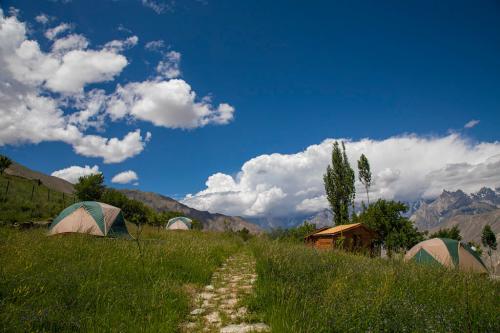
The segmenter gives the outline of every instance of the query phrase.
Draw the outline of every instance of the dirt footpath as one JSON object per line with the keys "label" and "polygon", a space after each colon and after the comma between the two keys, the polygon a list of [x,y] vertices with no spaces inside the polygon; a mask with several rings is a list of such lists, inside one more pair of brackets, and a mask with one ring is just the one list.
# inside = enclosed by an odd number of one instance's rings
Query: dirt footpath
{"label": "dirt footpath", "polygon": [[204,287],[203,291],[196,295],[193,301],[194,307],[189,316],[189,321],[182,325],[182,332],[210,332],[233,333],[260,332],[270,332],[270,328],[265,323],[249,323],[247,311],[246,307],[242,306],[241,301],[243,297],[252,293],[254,284],[257,277],[255,270],[255,259],[248,253],[240,252],[227,260],[219,269],[214,272],[212,279],[211,284]]}

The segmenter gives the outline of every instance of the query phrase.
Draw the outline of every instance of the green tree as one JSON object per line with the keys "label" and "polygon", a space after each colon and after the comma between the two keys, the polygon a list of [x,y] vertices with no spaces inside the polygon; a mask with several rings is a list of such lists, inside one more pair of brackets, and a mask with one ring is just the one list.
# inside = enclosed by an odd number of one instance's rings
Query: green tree
{"label": "green tree", "polygon": [[151,214],[151,216],[150,223],[157,228],[158,233],[159,232],[161,228],[165,226],[167,224],[168,220],[165,215],[161,213],[157,213],[152,211]]}
{"label": "green tree", "polygon": [[124,194],[114,189],[108,188],[106,188],[100,198],[101,202],[106,203],[111,205],[122,209],[129,200]]}
{"label": "green tree", "polygon": [[2,155],[0,155],[0,174],[3,175],[4,171],[12,164],[12,160],[6,156]]}
{"label": "green tree", "polygon": [[482,231],[481,241],[484,247],[488,248],[487,252],[490,259],[490,262],[493,273],[494,271],[494,267],[492,259],[492,251],[496,250],[497,248],[497,243],[496,236],[492,229],[490,225],[485,225]]}
{"label": "green tree", "polygon": [[203,229],[203,225],[199,220],[192,218],[194,219],[190,219],[192,220],[192,224],[191,225],[192,229],[197,230],[201,230]]}
{"label": "green tree", "polygon": [[99,174],[94,174],[80,177],[78,182],[75,186],[75,192],[79,200],[86,201],[95,201],[100,200],[105,190],[104,181],[104,177],[102,173],[97,173]]}
{"label": "green tree", "polygon": [[165,218],[167,222],[171,219],[177,217],[183,216],[185,215],[181,212],[175,211],[164,211],[160,213],[165,217]]}
{"label": "green tree", "polygon": [[121,209],[125,219],[129,222],[136,224],[136,226],[142,225],[148,223],[148,222],[154,225],[157,221],[159,221],[157,215],[154,211],[143,203],[139,201],[133,199],[129,199],[126,195],[114,189],[105,189],[101,195],[100,200],[105,203],[112,205]]}
{"label": "green tree", "polygon": [[248,229],[244,227],[244,228],[237,231],[236,234],[242,238],[244,242],[245,241],[248,241],[251,237],[251,235]]}
{"label": "green tree", "polygon": [[286,229],[281,228],[273,229],[269,234],[269,238],[276,240],[281,240],[297,242],[304,242],[304,237],[316,231],[316,225],[307,221],[304,222],[304,223],[294,228],[290,228]]}
{"label": "green tree", "polygon": [[392,256],[392,252],[397,252],[408,249],[423,240],[423,234],[417,231],[412,222],[407,218],[401,215],[408,210],[406,205],[400,202],[391,201],[380,199],[373,203],[357,217],[357,222],[362,223],[376,232],[379,245],[383,245],[386,249],[389,256]]}
{"label": "green tree", "polygon": [[152,210],[141,202],[134,200],[129,200],[122,209],[125,219],[139,227],[143,225],[148,223],[153,214]]}
{"label": "green tree", "polygon": [[355,174],[349,163],[346,152],[344,143],[342,141],[342,152],[337,141],[333,145],[331,161],[331,165],[328,165],[326,172],[323,177],[325,189],[330,206],[333,212],[334,217],[333,217],[335,225],[345,224],[349,223],[349,208],[354,206],[355,190],[354,184],[355,180]]}
{"label": "green tree", "polygon": [[363,153],[358,161],[358,178],[360,181],[364,186],[366,190],[367,197],[367,201],[368,205],[370,204],[369,199],[369,189],[371,185],[371,181],[372,173],[371,175],[370,165],[368,160],[364,154]]}
{"label": "green tree", "polygon": [[453,228],[446,229],[448,228],[440,229],[436,232],[430,235],[429,238],[446,238],[453,239],[458,241],[462,241],[462,237],[460,234],[460,229],[456,226],[451,227]]}

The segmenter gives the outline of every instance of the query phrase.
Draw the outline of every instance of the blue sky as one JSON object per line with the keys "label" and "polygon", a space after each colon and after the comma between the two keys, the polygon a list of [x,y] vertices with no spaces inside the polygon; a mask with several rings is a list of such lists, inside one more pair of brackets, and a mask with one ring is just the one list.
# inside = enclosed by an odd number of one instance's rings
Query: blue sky
{"label": "blue sky", "polygon": [[[180,76],[175,76],[189,84],[199,99],[209,95],[214,109],[222,102],[234,108],[233,118],[225,123],[218,121],[188,129],[164,127],[138,117],[105,122],[100,131],[89,127],[84,133],[120,138],[137,129],[141,130],[144,147],[142,151],[118,163],[104,163],[102,157],[91,157],[76,153],[72,144],[58,140],[42,140],[37,144],[4,140],[1,151],[29,167],[49,173],[72,166],[97,165],[109,184],[112,177],[121,171],[132,170],[138,174],[139,188],[181,198],[187,194],[202,191],[199,198],[205,198],[210,194],[235,191],[242,189],[204,186],[208,176],[220,173],[231,177],[239,187],[241,168],[252,158],[275,153],[295,155],[330,138],[346,138],[358,143],[364,137],[376,142],[412,134],[431,143],[455,135],[455,140],[472,152],[478,150],[482,143],[493,145],[492,149],[473,158],[475,166],[498,152],[500,112],[500,4],[496,1],[386,1],[193,1],[112,0],[86,1],[15,1],[3,0],[2,8],[7,18],[10,6],[18,9],[17,20],[27,26],[26,39],[38,41],[42,52],[49,52],[53,41],[43,36],[47,30],[65,22],[73,26],[64,34],[81,34],[89,41],[88,49],[101,49],[106,42],[138,36],[136,44],[116,52],[126,57],[128,64],[105,82],[90,82],[83,87],[84,93],[101,88],[109,95],[115,93],[117,85],[125,86],[132,82],[154,81],[157,64],[172,50],[180,55]],[[257,197],[250,198],[190,201],[195,207],[254,216],[281,207],[280,203],[260,209]],[[448,165],[472,162],[450,158],[424,172],[437,172]],[[144,48],[148,42],[163,40],[164,47],[155,51]],[[44,25],[34,19],[42,13],[49,19]],[[471,120],[480,120],[477,125],[464,130],[464,125]],[[262,181],[267,191],[280,186]],[[283,200],[292,194],[285,191],[280,195],[270,191]],[[44,93],[57,99],[58,93],[46,89]],[[150,5],[165,5],[161,14]],[[316,188],[308,201],[321,196]],[[66,115],[72,112],[71,107],[61,107]],[[152,139],[145,142],[145,134],[149,130]],[[488,185],[500,186],[495,177]],[[381,164],[380,173],[389,168]],[[238,208],[226,209],[227,204]],[[419,196],[427,191],[419,189]]]}

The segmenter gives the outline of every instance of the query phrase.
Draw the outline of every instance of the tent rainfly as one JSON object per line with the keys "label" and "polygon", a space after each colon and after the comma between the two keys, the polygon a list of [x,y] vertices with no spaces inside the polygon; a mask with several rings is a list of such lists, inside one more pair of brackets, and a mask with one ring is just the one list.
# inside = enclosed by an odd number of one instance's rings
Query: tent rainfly
{"label": "tent rainfly", "polygon": [[49,229],[49,235],[65,233],[82,233],[100,236],[125,237],[129,238],[130,236],[126,227],[123,215],[119,208],[103,203],[91,201],[86,201],[73,204],[62,211],[52,222]]}
{"label": "tent rainfly", "polygon": [[488,273],[488,271],[477,252],[475,251],[467,245],[456,240],[444,238],[434,238],[420,242],[409,250],[405,256],[405,261],[412,261],[423,264],[435,264],[450,268],[456,268],[465,271],[469,271],[483,273]]}
{"label": "tent rainfly", "polygon": [[169,220],[166,226],[166,229],[171,230],[187,230],[191,229],[192,221],[192,220],[186,217],[175,217]]}

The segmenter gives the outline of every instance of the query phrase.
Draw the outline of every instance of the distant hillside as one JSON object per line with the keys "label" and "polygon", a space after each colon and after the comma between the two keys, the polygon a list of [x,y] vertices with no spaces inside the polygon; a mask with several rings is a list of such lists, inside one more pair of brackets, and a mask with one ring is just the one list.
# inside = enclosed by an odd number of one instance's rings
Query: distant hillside
{"label": "distant hillside", "polygon": [[6,174],[0,175],[0,225],[18,223],[24,223],[32,221],[47,221],[54,217],[64,208],[76,200],[74,195],[59,191],[53,188],[56,186],[46,186],[43,182],[39,184],[37,181],[5,173]]}
{"label": "distant hillside", "polygon": [[187,216],[194,218],[202,222],[206,230],[219,231],[224,231],[226,227],[236,231],[244,228],[248,229],[251,233],[259,233],[263,230],[258,226],[249,222],[240,217],[227,216],[222,214],[215,214],[205,211],[200,211],[189,207],[169,197],[151,192],[145,192],[137,190],[119,190],[128,197],[142,202],[159,212],[166,211],[176,211],[181,212]]}
{"label": "distant hillside", "polygon": [[[64,204],[68,204],[74,200],[72,196],[67,196],[64,201],[61,193],[74,194],[74,185],[62,179],[35,171],[17,163],[13,162],[11,166],[7,169],[1,183],[3,189],[6,185],[9,178],[11,181],[9,193],[10,200],[4,203],[3,212],[5,214],[0,214],[0,220],[11,221],[19,221],[28,220],[34,218],[43,218],[52,217],[64,208]],[[259,233],[263,230],[258,226],[249,222],[240,217],[234,217],[221,214],[214,214],[204,211],[199,211],[189,207],[171,198],[156,193],[144,192],[137,190],[120,190],[130,198],[143,202],[158,211],[177,211],[181,212],[187,216],[194,218],[202,222],[207,230],[224,231],[226,227],[235,230],[246,228],[252,233]],[[31,199],[32,180],[41,180],[42,187],[36,187],[36,191],[34,192],[33,203],[27,199]],[[47,199],[51,201],[58,200],[49,209],[45,207]],[[33,216],[33,211],[38,210],[30,206],[37,207],[41,205],[45,208]],[[51,196],[47,193],[48,189],[55,191]],[[16,204],[14,204],[13,198],[16,198]]]}
{"label": "distant hillside", "polygon": [[276,217],[272,216],[254,217],[248,218],[248,220],[255,224],[256,224],[265,229],[269,230],[281,228],[286,229],[295,227],[301,224],[308,219],[311,215],[290,215],[292,216]]}
{"label": "distant hillside", "polygon": [[57,177],[47,175],[40,172],[35,171],[28,168],[15,162],[13,162],[10,167],[5,170],[5,174],[16,176],[27,179],[34,180],[41,180],[42,184],[51,189],[60,192],[71,194],[74,192],[74,186],[67,181]]}
{"label": "distant hillside", "polygon": [[[442,228],[450,228],[454,226],[458,227],[462,236],[465,241],[473,241],[480,244],[482,231],[485,225],[489,224],[497,235],[497,239],[500,239],[500,189],[493,190],[485,187],[480,190],[476,193],[469,195],[460,190],[454,192],[448,191],[443,191],[441,195],[434,200],[421,203],[410,218],[420,230],[427,230],[431,233],[435,232]],[[500,251],[496,250],[493,254],[493,261],[496,266],[500,265]],[[489,263],[489,260],[483,252],[483,259]]]}
{"label": "distant hillside", "polygon": [[485,225],[489,224],[497,235],[497,237],[500,236],[500,209],[496,209],[496,210],[486,213],[474,215],[459,215],[453,216],[447,219],[439,226],[429,230],[430,233],[436,232],[441,228],[450,228],[457,225],[463,238],[468,241],[473,241],[480,244],[481,242],[481,233]]}
{"label": "distant hillside", "polygon": [[315,224],[317,228],[319,228],[329,226],[333,226],[333,212],[329,209],[324,209],[310,218],[309,218],[307,222],[310,223]]}

